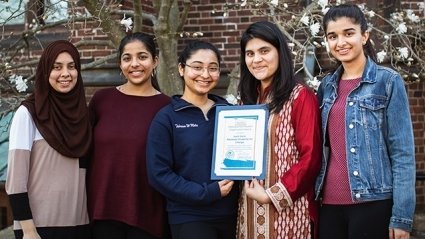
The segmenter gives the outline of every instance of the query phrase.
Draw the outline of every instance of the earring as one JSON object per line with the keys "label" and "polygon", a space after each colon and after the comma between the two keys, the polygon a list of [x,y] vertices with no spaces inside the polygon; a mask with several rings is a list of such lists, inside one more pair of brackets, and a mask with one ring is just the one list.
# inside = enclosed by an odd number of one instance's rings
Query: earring
{"label": "earring", "polygon": [[152,79],[156,74],[156,68],[154,68],[151,75]]}

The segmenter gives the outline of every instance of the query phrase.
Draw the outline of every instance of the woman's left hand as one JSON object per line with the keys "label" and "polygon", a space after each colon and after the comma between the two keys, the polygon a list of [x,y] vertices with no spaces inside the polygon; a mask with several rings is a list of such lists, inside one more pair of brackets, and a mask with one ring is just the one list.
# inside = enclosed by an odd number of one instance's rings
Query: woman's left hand
{"label": "woman's left hand", "polygon": [[406,231],[396,228],[389,228],[389,238],[392,239],[409,239],[410,237],[410,233]]}
{"label": "woman's left hand", "polygon": [[259,203],[263,204],[267,204],[271,203],[271,200],[267,194],[264,188],[263,182],[253,178],[251,181],[245,180],[244,190],[245,190],[247,196],[252,199],[257,201]]}

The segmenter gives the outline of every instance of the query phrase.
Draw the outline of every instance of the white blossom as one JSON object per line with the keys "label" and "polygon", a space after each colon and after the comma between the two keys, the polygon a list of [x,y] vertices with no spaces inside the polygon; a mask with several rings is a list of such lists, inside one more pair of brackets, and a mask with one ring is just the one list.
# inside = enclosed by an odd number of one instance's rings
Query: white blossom
{"label": "white blossom", "polygon": [[413,11],[414,10],[409,9],[407,11],[406,9],[406,14],[408,19],[413,22],[416,23],[418,23],[420,20],[420,18],[416,15],[415,14]]}
{"label": "white blossom", "polygon": [[[22,79],[22,76],[18,76],[14,74],[9,77],[9,82],[13,84],[15,83],[17,78],[21,77]],[[8,64],[7,62],[6,64]]]}
{"label": "white blossom", "polygon": [[425,11],[425,2],[422,2],[417,4],[419,8],[420,9]]}
{"label": "white blossom", "polygon": [[323,45],[325,46],[327,54],[328,53],[330,53],[330,48],[328,43],[326,39],[326,37],[324,37],[323,40],[324,40],[322,44]]}
{"label": "white blossom", "polygon": [[308,79],[306,82],[308,85],[316,91],[318,90],[318,86],[319,87],[321,82],[317,79],[317,77],[312,78],[314,79]]}
{"label": "white blossom", "polygon": [[407,59],[409,55],[409,51],[407,47],[401,47],[399,48],[398,49],[399,53],[401,58],[403,59]]}
{"label": "white blossom", "polygon": [[317,35],[319,33],[320,29],[320,24],[321,23],[317,22],[311,25],[310,26],[310,31],[313,37]]}
{"label": "white blossom", "polygon": [[122,26],[123,25],[124,25],[126,29],[126,33],[127,32],[132,29],[132,26],[133,22],[131,18],[132,17],[130,17],[126,19],[125,18],[125,14],[123,18],[120,22]]}
{"label": "white blossom", "polygon": [[396,30],[399,34],[403,34],[407,32],[407,28],[405,23],[403,22],[401,23],[400,23],[398,27],[397,26]]}
{"label": "white blossom", "polygon": [[387,40],[391,38],[387,35],[385,35],[384,38],[385,39]]}
{"label": "white blossom", "polygon": [[242,3],[239,5],[242,7],[246,6],[247,2],[247,0],[242,0]]}
{"label": "white blossom", "polygon": [[271,0],[270,3],[275,6],[279,5],[278,4],[278,0]]}
{"label": "white blossom", "polygon": [[304,16],[300,19],[300,23],[301,21],[304,25],[308,26],[309,24],[309,20],[310,22],[309,16],[303,15]]}
{"label": "white blossom", "polygon": [[203,35],[203,33],[201,32],[195,32],[191,35],[194,37],[202,37]]}
{"label": "white blossom", "polygon": [[226,102],[228,102],[233,105],[236,105],[238,102],[237,98],[232,94],[228,94],[223,97],[228,101]]}
{"label": "white blossom", "polygon": [[330,8],[328,7],[324,7],[326,8],[322,8],[322,10],[321,10],[323,15],[325,15],[328,11]]}
{"label": "white blossom", "polygon": [[403,16],[400,14],[402,13],[396,12],[392,13],[391,12],[391,17],[393,20],[402,22],[403,20]]}
{"label": "white blossom", "polygon": [[377,61],[380,63],[382,63],[385,58],[385,56],[388,54],[383,50],[377,53]]}
{"label": "white blossom", "polygon": [[366,31],[366,32],[370,32],[369,33],[373,30],[373,24],[369,23],[367,25],[368,27]]}
{"label": "white blossom", "polygon": [[369,10],[366,14],[370,17],[371,17],[371,18],[375,16],[375,13],[372,9],[370,12]]}
{"label": "white blossom", "polygon": [[328,4],[328,0],[318,0],[318,4],[320,5],[322,9],[325,8]]}
{"label": "white blossom", "polygon": [[285,9],[288,8],[288,4],[286,3],[284,3],[283,6]]}
{"label": "white blossom", "polygon": [[21,78],[17,80],[15,84],[16,84],[16,88],[18,91],[19,92],[24,92],[26,91],[28,87],[26,83],[26,80],[23,80],[22,77]]}
{"label": "white blossom", "polygon": [[9,77],[9,81],[13,84],[15,84],[15,86],[18,92],[25,92],[28,87],[26,83],[28,81],[22,78],[24,77],[13,74]]}

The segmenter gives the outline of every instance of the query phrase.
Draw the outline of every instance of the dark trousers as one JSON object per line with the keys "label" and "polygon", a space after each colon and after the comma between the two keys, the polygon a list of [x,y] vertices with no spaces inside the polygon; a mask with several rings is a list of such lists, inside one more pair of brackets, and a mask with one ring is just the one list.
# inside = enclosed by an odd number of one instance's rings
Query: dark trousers
{"label": "dark trousers", "polygon": [[202,221],[186,223],[182,224],[170,225],[173,239],[236,239],[236,219],[227,219],[229,220],[211,221]]}
{"label": "dark trousers", "polygon": [[[78,225],[80,226],[64,227],[38,227],[36,228],[37,232],[40,236],[43,239],[91,239],[91,236],[90,225]],[[23,237],[23,231],[21,230],[14,230],[15,238],[18,239],[22,239]]]}
{"label": "dark trousers", "polygon": [[147,232],[141,229],[118,221],[108,220],[95,220],[92,227],[93,235],[93,239],[158,239]]}
{"label": "dark trousers", "polygon": [[320,210],[319,229],[319,238],[322,239],[389,239],[389,224],[392,211],[392,200],[383,200],[350,205],[322,205]]}

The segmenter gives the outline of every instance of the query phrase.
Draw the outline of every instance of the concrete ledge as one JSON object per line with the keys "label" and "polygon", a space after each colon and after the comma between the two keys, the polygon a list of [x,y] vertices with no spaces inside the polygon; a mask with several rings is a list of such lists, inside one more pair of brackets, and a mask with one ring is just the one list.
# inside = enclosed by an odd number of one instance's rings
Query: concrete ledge
{"label": "concrete ledge", "polygon": [[3,239],[13,239],[15,238],[14,235],[12,228],[13,227],[8,227],[0,231],[0,238]]}

